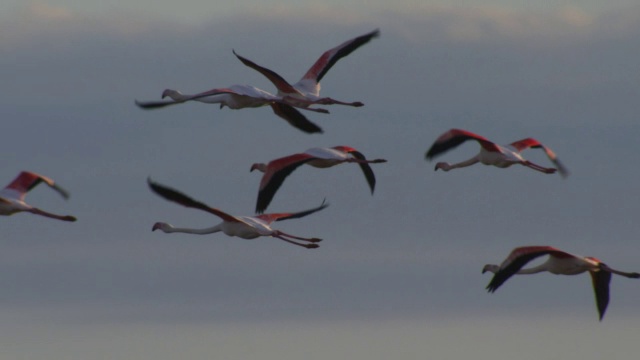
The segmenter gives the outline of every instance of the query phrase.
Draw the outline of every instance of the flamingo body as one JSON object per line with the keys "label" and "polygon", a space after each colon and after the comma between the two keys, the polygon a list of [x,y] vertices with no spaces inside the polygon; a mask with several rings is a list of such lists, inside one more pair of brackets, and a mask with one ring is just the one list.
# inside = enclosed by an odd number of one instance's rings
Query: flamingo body
{"label": "flamingo body", "polygon": [[304,164],[319,168],[326,168],[347,162],[351,162],[358,163],[366,179],[372,194],[375,188],[375,176],[369,164],[376,163],[387,162],[383,159],[367,160],[364,155],[352,147],[344,146],[337,146],[330,148],[311,148],[302,153],[298,153],[270,161],[268,164],[260,163],[252,164],[251,171],[258,170],[264,173],[260,185],[256,207],[256,212],[261,213],[266,209],[277,191],[284,181],[295,169]]}
{"label": "flamingo body", "polygon": [[[158,222],[153,225],[152,231],[160,230],[166,233],[173,233],[208,234],[220,232],[232,237],[239,237],[245,239],[253,239],[264,236],[277,238],[292,244],[308,248],[318,248],[317,243],[322,239],[314,238],[305,238],[291,235],[275,229],[271,228],[271,222],[303,217],[323,209],[329,205],[323,203],[319,207],[312,209],[295,213],[280,213],[264,214],[256,216],[234,216],[195,200],[177,191],[154,182],[149,179],[148,183],[152,191],[165,199],[187,207],[199,209],[208,212],[221,218],[222,222],[212,227],[201,229],[178,228],[164,222]],[[301,243],[294,240],[304,241],[307,243]]]}
{"label": "flamingo body", "polygon": [[[140,102],[136,100],[135,104],[144,109],[154,109],[183,103],[189,101],[195,101],[210,104],[220,104],[220,108],[227,107],[231,109],[256,108],[266,106],[270,106],[275,114],[285,120],[293,126],[307,133],[321,133],[322,129],[310,121],[301,113],[285,101],[280,97],[250,85],[233,85],[227,88],[217,88],[196,94],[186,95],[177,90],[167,89],[163,91],[162,98],[168,97],[172,100],[160,101]],[[321,109],[305,107],[303,109],[317,112],[328,113],[325,109]]]}
{"label": "flamingo body", "polygon": [[65,221],[76,221],[75,217],[67,215],[66,216],[50,213],[30,205],[24,201],[28,192],[39,184],[44,183],[57,192],[65,199],[69,198],[69,193],[54,182],[52,179],[32,172],[22,171],[13,181],[0,191],[0,215],[9,216],[19,212],[29,212],[34,214]]}
{"label": "flamingo body", "polygon": [[[640,274],[633,272],[623,272],[611,268],[595,257],[587,257],[571,254],[551,246],[525,246],[515,248],[504,261],[501,265],[489,264],[485,265],[482,272],[492,271],[495,275],[487,286],[488,292],[494,292],[514,274],[533,274],[541,272],[548,272],[558,275],[575,275],[588,272],[591,277],[600,321],[604,317],[609,301],[609,286],[612,274],[616,274],[630,278],[640,278]],[[549,256],[546,262],[532,268],[522,269],[528,262],[545,255]]]}
{"label": "flamingo body", "polygon": [[306,107],[315,104],[329,105],[334,104],[353,106],[356,107],[363,106],[362,102],[346,102],[340,101],[327,97],[320,97],[320,81],[337,61],[350,54],[361,46],[367,43],[372,39],[379,36],[379,30],[376,30],[349,40],[335,47],[324,52],[301,78],[298,82],[292,85],[287,82],[282,76],[271,70],[261,66],[250,60],[239,55],[234,51],[237,58],[245,65],[261,73],[271,81],[278,90],[277,94],[285,99],[291,104],[300,107]]}
{"label": "flamingo body", "polygon": [[[566,168],[562,165],[553,151],[536,140],[532,138],[526,138],[504,146],[499,145],[481,136],[465,130],[457,129],[451,129],[440,136],[426,153],[426,159],[430,160],[439,155],[469,140],[473,140],[478,142],[480,146],[480,151],[477,155],[470,159],[456,164],[451,164],[444,162],[436,163],[435,170],[442,169],[443,171],[470,166],[478,162],[487,165],[495,166],[501,168],[506,168],[515,164],[519,164],[530,168],[537,171],[549,174],[559,172],[562,177],[566,177],[569,173]],[[556,167],[548,168],[533,163],[525,159],[520,152],[529,148],[541,148]]]}

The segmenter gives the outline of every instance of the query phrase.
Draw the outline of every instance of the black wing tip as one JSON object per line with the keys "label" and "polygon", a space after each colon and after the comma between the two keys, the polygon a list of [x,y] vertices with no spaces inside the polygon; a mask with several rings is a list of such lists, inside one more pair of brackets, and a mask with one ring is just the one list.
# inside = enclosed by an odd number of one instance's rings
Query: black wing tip
{"label": "black wing tip", "polygon": [[134,104],[138,107],[142,109],[149,109],[152,107],[148,106],[145,102],[142,102],[136,99],[134,99]]}
{"label": "black wing tip", "polygon": [[425,158],[427,161],[431,161],[437,154],[435,147],[436,146],[432,146],[425,154]]}
{"label": "black wing tip", "polygon": [[255,213],[258,214],[263,214],[266,209],[266,206],[259,206],[257,205],[255,209]]}
{"label": "black wing tip", "polygon": [[498,289],[500,285],[499,284],[495,284],[492,280],[486,287],[486,289],[489,293],[493,293]]}
{"label": "black wing tip", "polygon": [[172,190],[165,186],[158,183],[152,180],[150,176],[148,176],[147,181],[148,186],[150,187],[152,191],[160,195],[165,191],[170,190]]}
{"label": "black wing tip", "polygon": [[310,124],[313,125],[303,129],[304,128],[298,128],[301,130],[309,134],[320,134],[324,133],[323,129],[316,125],[312,123]]}

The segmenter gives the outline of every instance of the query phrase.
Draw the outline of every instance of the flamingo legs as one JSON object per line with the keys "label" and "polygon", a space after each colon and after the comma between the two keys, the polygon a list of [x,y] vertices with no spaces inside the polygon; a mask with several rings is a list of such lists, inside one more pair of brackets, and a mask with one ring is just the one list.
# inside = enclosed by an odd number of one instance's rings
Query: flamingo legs
{"label": "flamingo legs", "polygon": [[[271,235],[271,236],[287,242],[296,245],[310,249],[319,247],[317,243],[323,240],[316,238],[304,238],[291,235],[278,230],[275,230]],[[309,244],[304,244],[291,240],[293,239],[310,242]],[[291,239],[287,239],[287,237],[290,238]]]}
{"label": "flamingo legs", "polygon": [[625,272],[613,269],[608,266],[604,264],[600,264],[600,267],[605,271],[615,274],[623,276],[630,278],[640,278],[640,274],[635,272]]}
{"label": "flamingo legs", "polygon": [[[320,104],[321,105],[329,105],[336,104],[356,107],[360,107],[364,105],[363,103],[358,101],[354,102],[344,102],[333,99],[328,97],[322,98],[315,100],[309,100],[305,98],[303,99],[291,96],[284,96],[283,99],[286,103],[291,104],[296,103],[301,104],[305,104],[301,108],[307,106]],[[320,110],[324,110],[328,113],[325,109],[309,109],[312,111],[325,112]]]}
{"label": "flamingo legs", "polygon": [[359,107],[364,106],[364,104],[363,103],[358,101],[354,102],[344,102],[333,99],[329,97],[325,97],[315,101],[313,102],[315,103],[323,105],[331,105],[335,104],[348,106]]}
{"label": "flamingo legs", "polygon": [[375,163],[382,163],[387,161],[388,160],[381,159],[369,160],[365,160],[354,158],[347,158],[345,161],[345,162],[362,164]]}
{"label": "flamingo legs", "polygon": [[533,163],[529,161],[525,161],[521,163],[521,164],[532,169],[548,174],[552,174],[556,172],[557,170],[558,169],[552,168],[546,168],[542,166]]}
{"label": "flamingo legs", "polygon": [[43,210],[36,208],[32,208],[26,211],[39,215],[55,219],[65,221],[75,222],[77,219],[73,216],[68,215],[66,216],[59,215],[47,212]]}

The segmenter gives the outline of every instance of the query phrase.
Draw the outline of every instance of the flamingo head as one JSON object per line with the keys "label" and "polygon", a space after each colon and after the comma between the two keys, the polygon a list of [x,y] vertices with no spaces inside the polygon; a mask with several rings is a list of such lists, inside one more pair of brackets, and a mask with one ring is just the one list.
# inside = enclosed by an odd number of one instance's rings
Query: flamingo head
{"label": "flamingo head", "polygon": [[173,226],[167,223],[161,222],[157,222],[153,225],[152,230],[153,231],[158,230],[158,229],[166,233],[171,232],[171,231],[173,228]]}
{"label": "flamingo head", "polygon": [[165,89],[162,94],[162,98],[170,97],[171,98],[174,100],[178,101],[182,95],[179,91],[171,89]]}
{"label": "flamingo head", "polygon": [[482,272],[483,274],[488,271],[494,273],[494,274],[498,272],[500,270],[500,266],[498,265],[492,264],[488,264],[484,266]]}
{"label": "flamingo head", "polygon": [[447,170],[448,172],[451,168],[451,165],[445,162],[438,162],[435,166],[434,170],[436,171],[439,169],[441,169],[446,172]]}
{"label": "flamingo head", "polygon": [[250,172],[257,170],[264,173],[266,171],[267,165],[263,163],[254,163],[251,167]]}

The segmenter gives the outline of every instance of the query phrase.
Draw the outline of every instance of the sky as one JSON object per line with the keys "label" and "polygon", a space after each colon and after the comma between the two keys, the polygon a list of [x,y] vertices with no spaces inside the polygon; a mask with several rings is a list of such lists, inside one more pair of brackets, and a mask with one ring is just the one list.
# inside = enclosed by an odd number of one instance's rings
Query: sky
{"label": "sky", "polygon": [[[604,321],[598,322],[589,275],[514,277],[493,295],[484,291],[490,274],[480,274],[484,263],[500,263],[515,246],[552,245],[572,253],[596,257],[622,271],[640,271],[637,218],[640,171],[634,145],[640,131],[638,122],[640,7],[632,1],[563,1],[533,5],[523,1],[398,1],[328,1],[320,3],[283,1],[217,3],[131,0],[126,5],[93,1],[6,1],[0,7],[0,113],[3,119],[3,163],[0,180],[8,183],[23,169],[51,177],[72,193],[68,202],[43,186],[30,191],[27,201],[47,211],[78,216],[75,224],[24,214],[1,218],[0,259],[0,344],[3,359],[262,359],[539,359],[624,358],[640,350],[637,338],[639,281],[614,276],[611,300]],[[275,227],[288,233],[324,239],[319,249],[307,250],[268,237],[249,241],[218,234],[202,236],[151,232],[156,220],[186,227],[210,227],[220,221],[208,214],[164,201],[147,189],[147,176],[234,215],[252,214],[260,178],[249,166],[318,146],[350,145],[370,158],[386,158],[388,163],[372,165],[378,181],[372,197],[358,167],[348,164],[326,169],[301,167],[287,179],[268,209],[277,213],[315,208],[326,198],[330,207],[306,218],[276,223]],[[362,108],[331,106],[329,114],[304,113],[325,131],[320,135],[307,135],[293,128],[264,108],[236,110],[195,103],[146,112],[134,106],[134,100],[157,100],[166,87],[192,93],[235,84],[250,84],[275,93],[270,82],[235,59],[231,49],[295,82],[323,51],[378,27],[382,35],[338,62],[322,80],[322,94],[341,100],[365,102]],[[438,136],[452,127],[470,130],[502,144],[532,136],[552,148],[572,174],[566,179],[520,167],[501,169],[479,165],[446,173],[434,170],[423,154]],[[459,162],[479,151],[471,142],[441,156],[438,161]],[[545,166],[550,163],[541,151],[529,150],[523,155]]]}

